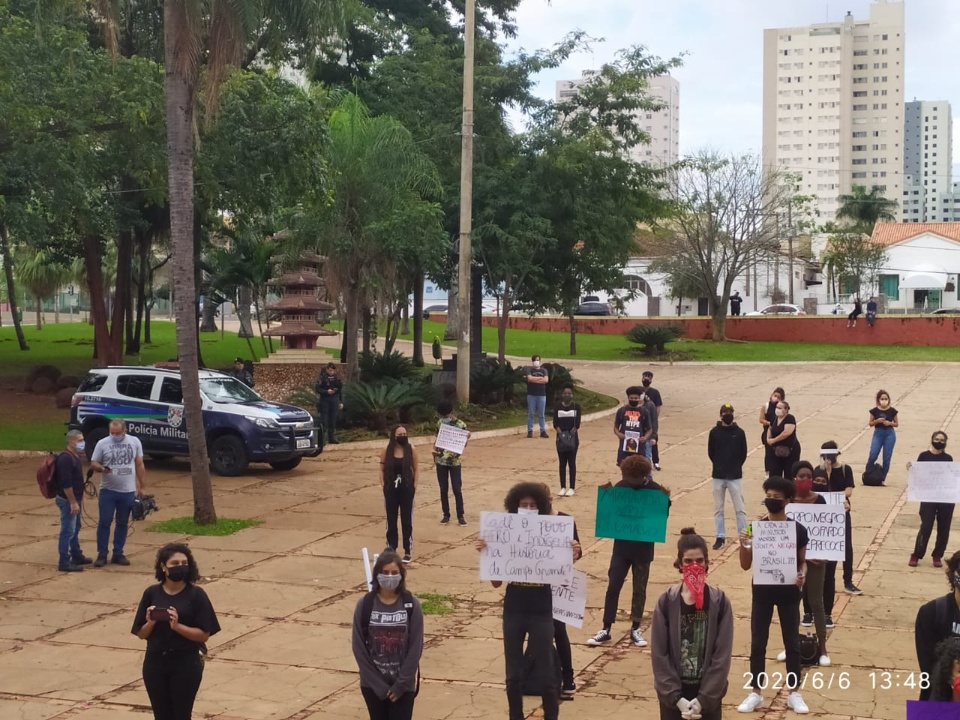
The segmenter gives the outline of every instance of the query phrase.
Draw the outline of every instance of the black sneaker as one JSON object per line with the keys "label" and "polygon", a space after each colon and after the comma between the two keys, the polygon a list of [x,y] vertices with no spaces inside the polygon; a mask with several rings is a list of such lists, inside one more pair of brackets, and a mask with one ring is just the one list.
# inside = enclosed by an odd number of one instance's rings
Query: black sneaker
{"label": "black sneaker", "polygon": [[411,553],[407,553],[403,556],[402,561],[405,565],[406,564],[410,563],[412,560]]}
{"label": "black sneaker", "polygon": [[72,558],[71,562],[75,565],[88,565],[93,563],[92,559],[85,556],[81,555]]}
{"label": "black sneaker", "polygon": [[123,566],[129,566],[130,562],[125,556],[121,554],[122,555],[113,555],[111,559],[111,563]]}
{"label": "black sneaker", "polygon": [[450,521],[450,516],[448,515],[444,515],[441,520],[439,524],[448,524]]}
{"label": "black sneaker", "polygon": [[597,646],[609,642],[612,638],[610,631],[608,629],[604,628],[586,641],[589,646]]}
{"label": "black sneaker", "polygon": [[107,563],[107,559],[105,555],[99,555],[93,564],[95,568],[100,568],[104,567]]}
{"label": "black sneaker", "polygon": [[716,551],[724,547],[725,543],[725,537],[717,537],[713,545],[712,549]]}
{"label": "black sneaker", "polygon": [[58,571],[63,572],[81,572],[85,569],[79,565],[72,563],[64,565],[58,565]]}
{"label": "black sneaker", "polygon": [[548,440],[549,436],[548,433],[545,431],[541,431],[540,434],[540,438],[547,438]]}
{"label": "black sneaker", "polygon": [[461,517],[458,517],[458,524],[461,526],[465,526],[468,524],[463,516],[459,516]]}
{"label": "black sneaker", "polygon": [[853,582],[845,584],[844,588],[846,593],[853,595],[861,595],[862,592]]}
{"label": "black sneaker", "polygon": [[831,629],[835,628],[835,624],[833,618],[829,615],[825,615],[825,626],[827,629]]}
{"label": "black sneaker", "polygon": [[575,682],[571,681],[569,683],[565,682],[561,688],[561,700],[571,700],[573,699],[577,689]]}
{"label": "black sneaker", "polygon": [[803,616],[800,624],[805,627],[809,627],[813,625],[813,617],[811,613],[805,613]]}

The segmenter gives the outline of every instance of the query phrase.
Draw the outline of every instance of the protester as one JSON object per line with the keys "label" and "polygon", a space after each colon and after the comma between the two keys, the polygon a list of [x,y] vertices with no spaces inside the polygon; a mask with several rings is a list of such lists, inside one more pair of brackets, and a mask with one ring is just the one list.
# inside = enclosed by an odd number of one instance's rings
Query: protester
{"label": "protester", "polygon": [[82,432],[78,430],[69,430],[66,435],[66,450],[58,455],[55,462],[55,477],[58,490],[55,501],[60,513],[60,530],[58,540],[58,570],[64,572],[78,572],[93,561],[83,554],[79,541],[79,532],[81,528],[81,510],[83,501],[84,483],[82,460],[85,444]]}
{"label": "protester", "polygon": [[724,592],[718,588],[704,583],[710,566],[706,541],[691,528],[681,530],[674,565],[682,575],[682,582],[663,593],[656,604],[651,625],[651,656],[655,690],[659,699],[661,720],[691,720],[696,717],[706,720],[720,720],[722,716],[721,704],[727,689],[733,649],[733,610]]}
{"label": "protester", "polygon": [[858,295],[854,298],[854,307],[852,311],[848,316],[848,321],[847,328],[856,327],[857,319],[863,313],[862,302]]}
{"label": "protester", "polygon": [[[599,645],[609,642],[612,638],[611,629],[617,613],[619,596],[628,572],[632,574],[631,625],[630,637],[633,644],[638,647],[644,647],[648,645],[640,629],[644,611],[650,563],[654,560],[654,543],[615,539],[608,571],[608,584],[605,597],[602,629],[587,641],[588,645]],[[670,491],[652,480],[652,468],[649,460],[639,454],[624,459],[620,464],[621,479],[615,486],[629,488],[637,492],[658,491],[669,496]]]}
{"label": "protester", "polygon": [[960,702],[960,637],[950,637],[940,642],[936,649],[937,658],[930,679],[930,700],[941,702]]}
{"label": "protester", "polygon": [[128,434],[123,420],[114,419],[109,424],[109,435],[98,442],[91,457],[90,467],[101,474],[101,483],[99,493],[99,519],[97,531],[97,557],[93,567],[103,567],[107,562],[111,523],[116,522],[114,533],[112,563],[125,566],[131,564],[124,554],[129,521],[136,497],[144,494],[145,472],[142,446],[139,439]]}
{"label": "protester", "polygon": [[734,291],[733,295],[729,299],[730,304],[731,316],[737,317],[741,315],[741,309],[742,299],[738,291]]}
{"label": "protester", "polygon": [[531,360],[531,366],[525,370],[525,380],[527,384],[527,406],[528,410],[527,423],[527,438],[533,438],[533,426],[535,418],[539,421],[540,437],[545,438],[549,437],[546,431],[545,418],[547,387],[549,380],[549,374],[543,366],[539,355],[532,355]]}
{"label": "protester", "polygon": [[869,426],[874,428],[867,463],[868,468],[876,462],[882,451],[882,467],[884,481],[889,471],[893,452],[896,441],[896,429],[899,425],[897,410],[891,406],[889,394],[884,390],[879,390],[876,395],[876,406],[869,411],[870,418]]}
{"label": "protester", "polygon": [[254,388],[254,382],[252,374],[246,369],[244,358],[237,357],[234,362],[233,369],[227,372],[229,376],[233,377],[251,388]]}
{"label": "protester", "polygon": [[339,444],[336,435],[336,427],[338,414],[343,408],[342,390],[343,384],[337,374],[336,366],[332,363],[328,363],[318,378],[315,388],[317,396],[317,412],[326,435],[326,444]]}
{"label": "protester", "polygon": [[[442,513],[441,524],[448,524],[451,519],[448,492],[449,486],[452,485],[458,522],[461,527],[466,525],[462,492],[462,478],[461,455],[435,446],[433,454],[440,491],[440,496]],[[446,425],[467,431],[467,424],[453,414],[453,403],[449,400],[441,400],[437,406],[437,411],[440,416],[437,427],[437,433],[435,439],[439,436],[440,428]]]}
{"label": "protester", "polygon": [[795,418],[790,412],[790,405],[784,399],[777,403],[774,419],[766,429],[766,440],[773,453],[770,465],[771,477],[790,477],[793,465],[800,458],[801,448],[797,435],[797,423]]}
{"label": "protester", "polygon": [[[918,663],[920,671],[927,674],[928,679],[933,677],[937,660],[936,647],[943,640],[954,637],[960,637],[960,550],[947,559],[945,570],[950,592],[921,606],[916,616],[915,629],[915,640]],[[925,688],[921,686],[920,700],[929,700],[931,695],[929,685]]]}
{"label": "protester", "polygon": [[409,720],[413,717],[414,701],[419,689],[419,663],[422,655],[424,636],[424,620],[420,602],[406,588],[406,569],[397,553],[388,549],[378,556],[372,572],[372,589],[357,602],[352,625],[352,649],[359,669],[360,687],[371,720]]}
{"label": "protester", "polygon": [[158,582],[145,590],[136,613],[131,632],[147,642],[142,673],[145,687],[152,707],[155,720],[191,720],[194,702],[202,680],[207,640],[221,630],[213,607],[205,591],[196,585],[200,573],[189,546],[174,542],[159,549],[155,565],[155,575]]}
{"label": "protester", "polygon": [[[575,496],[577,467],[576,463],[579,446],[579,436],[578,432],[581,425],[582,415],[581,406],[573,401],[573,393],[574,387],[572,383],[566,383],[563,387],[560,398],[560,403],[553,408],[552,425],[557,434],[556,441],[556,447],[559,463],[560,497]],[[570,485],[567,489],[567,471],[568,467]]]}
{"label": "protester", "polygon": [[653,432],[650,414],[643,409],[643,392],[639,387],[631,386],[626,389],[627,405],[619,408],[615,416],[614,425],[614,433],[619,440],[617,448],[617,466],[626,458],[638,454],[645,454],[644,449]]}
{"label": "protester", "polygon": [[869,326],[873,328],[878,310],[878,305],[875,297],[871,296],[867,304],[865,317]]}
{"label": "protester", "polygon": [[743,468],[748,452],[746,434],[734,421],[734,409],[731,403],[724,403],[720,408],[720,419],[709,433],[707,452],[712,465],[712,479],[716,536],[713,550],[719,550],[725,545],[725,529],[724,496],[728,491],[734,508],[738,535],[745,531],[747,524],[742,485]]}
{"label": "protester", "polygon": [[[821,462],[813,471],[813,488],[817,493],[838,492],[844,494],[845,524],[845,558],[842,564],[842,579],[845,592],[852,595],[859,595],[863,593],[853,582],[853,552],[851,510],[851,499],[855,486],[852,468],[842,461],[840,451],[836,442],[831,440],[823,443],[820,450]],[[831,630],[834,626],[833,611],[835,601],[837,561],[827,561],[824,582],[824,606],[826,621],[826,627]],[[804,600],[804,624],[812,624],[812,610],[807,600]]]}
{"label": "protester", "polygon": [[[943,503],[921,502],[919,511],[921,522],[920,529],[916,537],[915,546],[908,563],[909,567],[916,567],[925,554],[933,529],[934,521],[937,525],[937,534],[932,556],[933,567],[942,567],[942,559],[948,543],[955,505],[951,503]],[[953,462],[953,457],[945,452],[947,437],[946,433],[939,430],[933,433],[929,450],[921,452],[916,462]],[[913,464],[907,463],[907,471]]]}
{"label": "protester", "polygon": [[380,483],[384,494],[387,525],[386,538],[387,546],[394,551],[399,547],[398,542],[397,516],[399,512],[402,531],[403,563],[410,563],[412,558],[413,508],[419,473],[416,450],[409,443],[406,427],[399,425],[392,428],[388,444],[380,458]]}
{"label": "protester", "polygon": [[[553,671],[553,595],[550,585],[532,583],[508,582],[504,597],[502,627],[509,720],[523,720],[524,639],[532,657],[537,683],[542,689],[544,720],[557,720],[559,716],[559,688]],[[524,482],[512,486],[505,499],[504,506],[507,513],[551,515],[552,507],[548,490],[542,483]],[[475,545],[480,552],[486,547],[485,541],[479,538]],[[492,580],[491,585],[498,589],[504,582],[500,580]]]}
{"label": "protester", "polygon": [[[800,590],[804,583],[806,568],[805,555],[808,538],[807,530],[801,523],[795,523],[797,553],[796,557],[797,577],[795,585],[752,585],[750,670],[748,682],[754,689],[738,707],[738,712],[754,712],[763,703],[762,690],[768,685],[765,667],[765,658],[773,612],[777,610],[784,644],[787,671],[784,686],[788,689],[787,706],[799,714],[807,714],[809,710],[798,690],[801,670],[799,636],[797,630],[800,620]],[[795,498],[795,487],[789,479],[774,476],[764,482],[766,518],[757,522],[772,521],[786,521],[785,506]],[[751,570],[753,561],[752,536],[748,530],[740,538],[740,562],[742,570]]]}
{"label": "protester", "polygon": [[643,372],[642,377],[642,384],[646,398],[653,403],[655,410],[653,417],[653,434],[649,440],[649,444],[651,451],[648,457],[652,462],[655,470],[660,471],[661,469],[659,462],[659,418],[662,410],[663,404],[661,393],[655,388],[651,387],[654,375],[653,372],[648,370]]}
{"label": "protester", "polygon": [[[645,424],[651,428],[650,436],[644,444],[643,449],[644,455],[653,463],[654,457],[659,457],[658,440],[659,421],[657,411],[658,409],[650,396],[644,391],[640,397],[641,404],[640,406],[645,419]],[[655,465],[653,469],[660,470],[659,465]]]}
{"label": "protester", "polygon": [[767,430],[776,420],[776,411],[778,403],[785,400],[785,392],[782,387],[777,387],[773,391],[769,400],[766,405],[761,405],[759,413],[759,421],[762,426],[761,441],[765,449],[764,460],[764,468],[766,473],[766,477],[770,477],[774,467],[774,448],[767,443]]}

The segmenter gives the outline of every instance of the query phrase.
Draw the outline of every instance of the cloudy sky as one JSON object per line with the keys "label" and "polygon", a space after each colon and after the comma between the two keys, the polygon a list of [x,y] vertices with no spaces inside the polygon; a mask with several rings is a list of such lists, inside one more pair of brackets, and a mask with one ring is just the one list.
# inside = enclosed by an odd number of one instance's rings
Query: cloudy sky
{"label": "cloudy sky", "polygon": [[[850,10],[857,20],[868,20],[870,0],[631,0],[539,0],[524,0],[517,14],[518,38],[509,45],[531,50],[550,46],[576,28],[606,41],[595,45],[592,52],[573,57],[561,70],[541,75],[540,96],[553,98],[555,80],[577,78],[582,71],[611,60],[618,49],[637,44],[645,45],[651,53],[666,58],[686,53],[683,67],[674,73],[680,83],[681,155],[705,147],[731,152],[760,151],[762,126],[762,53],[763,29],[839,21]],[[906,28],[905,100],[946,100],[952,102],[954,117],[960,116],[960,75],[956,40],[960,35],[960,0],[905,0]],[[954,164],[958,163],[960,141],[954,143]],[[954,120],[955,136],[960,125]]]}

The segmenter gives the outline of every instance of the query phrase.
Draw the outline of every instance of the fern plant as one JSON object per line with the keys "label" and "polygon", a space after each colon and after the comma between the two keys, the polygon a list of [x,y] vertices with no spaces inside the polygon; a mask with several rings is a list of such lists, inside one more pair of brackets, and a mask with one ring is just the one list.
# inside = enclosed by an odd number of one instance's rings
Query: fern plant
{"label": "fern plant", "polygon": [[515,387],[523,382],[522,369],[514,369],[509,361],[501,364],[497,359],[488,358],[475,365],[471,371],[471,401],[481,405],[498,403],[511,400],[513,396]]}
{"label": "fern plant", "polygon": [[666,343],[679,339],[683,334],[683,327],[671,324],[663,325],[638,324],[624,335],[628,341],[642,346],[643,353],[647,355],[653,355],[664,352]]}
{"label": "fern plant", "polygon": [[402,380],[390,379],[371,383],[354,383],[346,385],[344,389],[344,404],[348,419],[377,431],[383,432],[392,424],[398,422],[408,422],[414,415],[413,408],[425,407],[429,406],[431,388],[423,384]]}
{"label": "fern plant", "polygon": [[373,352],[361,353],[359,360],[360,380],[364,382],[377,382],[391,379],[398,380],[413,379],[418,377],[420,372],[411,359],[395,350],[388,353]]}

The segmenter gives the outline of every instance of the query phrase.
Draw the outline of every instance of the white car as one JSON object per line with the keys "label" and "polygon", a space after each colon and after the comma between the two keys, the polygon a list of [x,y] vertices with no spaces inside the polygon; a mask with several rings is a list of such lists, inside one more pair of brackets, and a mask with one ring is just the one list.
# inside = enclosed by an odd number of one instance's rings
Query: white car
{"label": "white car", "polygon": [[793,304],[774,304],[766,307],[758,311],[751,312],[746,314],[748,316],[762,316],[791,315],[795,316],[806,314],[804,310],[798,306]]}

